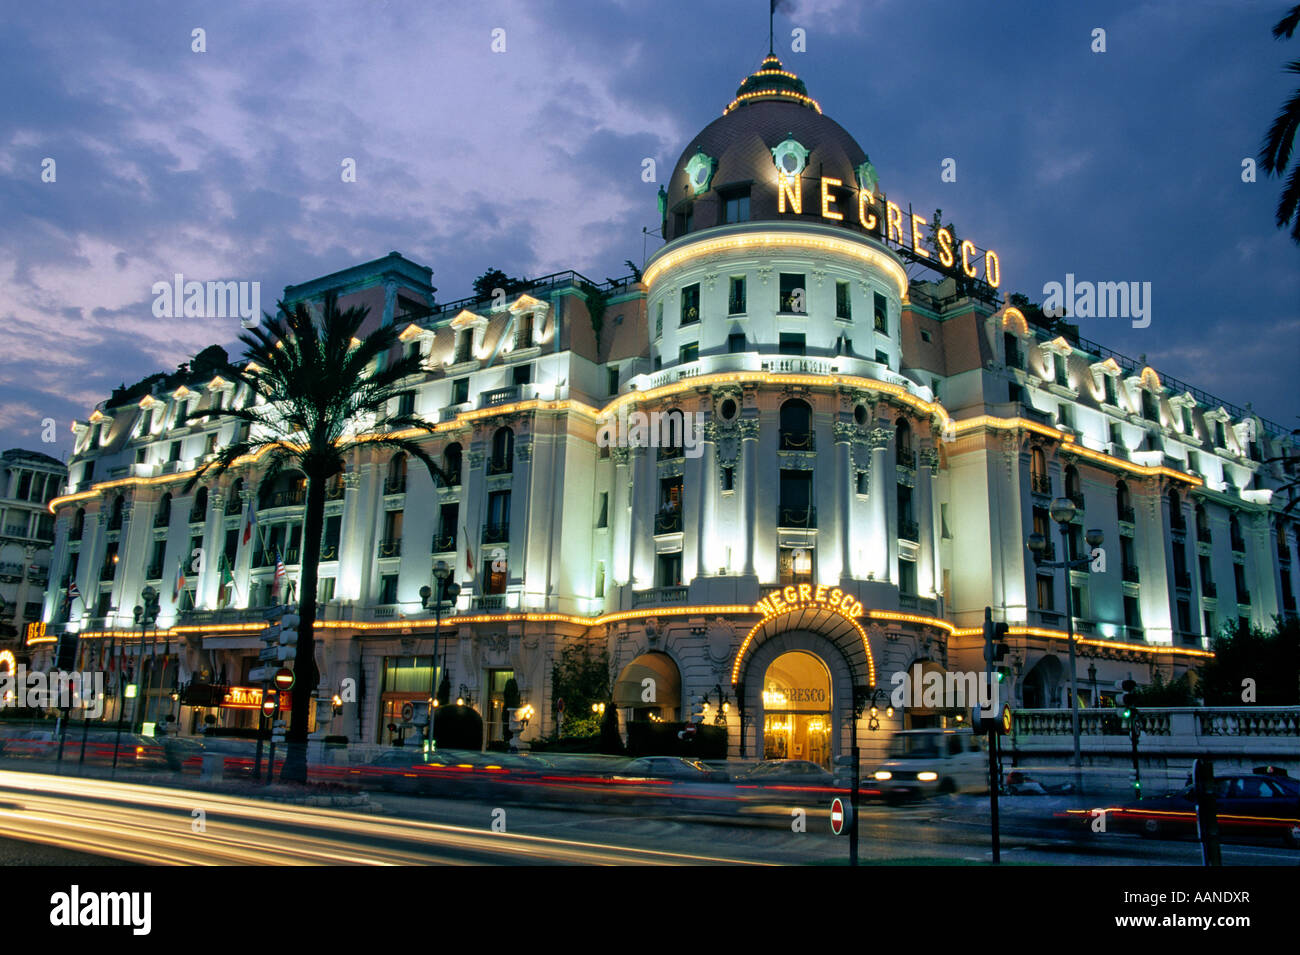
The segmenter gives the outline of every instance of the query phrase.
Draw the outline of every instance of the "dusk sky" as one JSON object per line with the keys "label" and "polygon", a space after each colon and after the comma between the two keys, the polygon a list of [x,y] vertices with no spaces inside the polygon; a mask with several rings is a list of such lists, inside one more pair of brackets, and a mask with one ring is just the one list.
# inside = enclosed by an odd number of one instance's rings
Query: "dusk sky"
{"label": "dusk sky", "polygon": [[[69,427],[119,384],[175,367],[212,342],[237,350],[238,318],[154,318],[152,285],[182,272],[187,279],[260,281],[263,309],[272,310],[283,288],[396,251],[433,268],[440,302],[462,297],[489,266],[527,277],[572,268],[600,282],[643,260],[643,227],[658,229],[656,191],[694,135],[719,114],[767,51],[767,1],[442,3],[437,0],[94,4],[50,1],[6,4],[0,15],[0,209],[0,448],[28,447],[63,457],[72,445]],[[1004,289],[1042,300],[1044,283],[1066,279],[1151,282],[1151,325],[1134,329],[1128,319],[1079,319],[1081,334],[1291,428],[1298,425],[1295,383],[1300,346],[1300,249],[1272,222],[1281,180],[1242,181],[1242,159],[1254,157],[1273,117],[1297,84],[1281,67],[1300,56],[1300,38],[1276,42],[1269,33],[1289,2],[928,3],[915,0],[797,0],[776,17],[776,53],[872,158],[886,192],[928,216],[938,206],[961,234],[1000,253]],[[956,159],[957,182],[940,181],[943,159]],[[43,419],[56,419],[56,443],[41,443]],[[806,30],[806,52],[791,52],[792,29]],[[658,181],[642,181],[643,158],[657,161]],[[356,159],[357,182],[342,182],[343,159]],[[205,30],[207,52],[192,52],[193,29]],[[505,29],[506,52],[492,52],[493,29]],[[1105,29],[1106,52],[1092,52],[1093,29]],[[44,159],[55,160],[56,181],[42,181]]]}

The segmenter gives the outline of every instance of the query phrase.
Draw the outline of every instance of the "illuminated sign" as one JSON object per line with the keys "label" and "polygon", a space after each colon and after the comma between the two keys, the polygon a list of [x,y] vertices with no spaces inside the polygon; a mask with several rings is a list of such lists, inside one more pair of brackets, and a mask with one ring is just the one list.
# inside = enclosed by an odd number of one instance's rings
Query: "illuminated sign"
{"label": "illuminated sign", "polygon": [[28,644],[45,637],[46,631],[46,622],[34,622],[27,624],[26,631],[26,641]]}
{"label": "illuminated sign", "polygon": [[[226,692],[221,702],[220,706],[224,708],[253,710],[261,708],[263,697],[263,689],[259,687],[246,687],[232,686]],[[287,692],[279,693],[280,701],[280,710],[285,711],[291,709],[291,695]]]}
{"label": "illuminated sign", "polygon": [[760,614],[765,618],[806,609],[822,610],[837,613],[853,621],[864,613],[863,605],[839,588],[829,588],[825,585],[799,584],[772,591],[754,606],[753,612]]}
{"label": "illuminated sign", "polygon": [[[958,241],[948,227],[937,228],[933,237],[921,233],[929,230],[930,222],[923,216],[907,211],[881,194],[844,184],[843,180],[821,175],[816,200],[808,215],[818,214],[829,222],[855,226],[906,253],[911,259],[941,272],[971,280],[980,280],[995,289],[1001,285],[1000,259],[993,249],[980,250],[970,239]],[[778,213],[804,215],[803,179],[799,176],[788,176],[778,169]]]}
{"label": "illuminated sign", "polygon": [[0,651],[0,668],[11,674],[16,673],[16,658],[12,651],[6,649]]}

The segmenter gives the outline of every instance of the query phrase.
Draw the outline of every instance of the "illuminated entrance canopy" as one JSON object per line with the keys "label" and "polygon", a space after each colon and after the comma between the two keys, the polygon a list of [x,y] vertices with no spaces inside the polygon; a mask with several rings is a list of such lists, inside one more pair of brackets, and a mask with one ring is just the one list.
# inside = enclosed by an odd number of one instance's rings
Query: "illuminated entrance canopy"
{"label": "illuminated entrance canopy", "polygon": [[771,591],[754,606],[754,612],[762,615],[765,620],[774,616],[806,609],[823,610],[833,612],[853,621],[863,614],[864,608],[861,603],[838,588],[829,588],[824,585],[798,584]]}
{"label": "illuminated entrance canopy", "polygon": [[[901,206],[870,190],[846,186],[841,179],[821,175],[818,202],[821,217],[828,221],[854,223],[866,232],[907,253],[915,260],[941,272],[970,279],[981,279],[994,289],[1001,284],[1000,259],[993,249],[981,251],[972,241],[962,239],[959,243],[947,227],[936,228],[933,238],[921,234],[930,224],[924,217],[909,211],[905,214]],[[804,215],[803,177],[788,177],[778,169],[778,213]]]}

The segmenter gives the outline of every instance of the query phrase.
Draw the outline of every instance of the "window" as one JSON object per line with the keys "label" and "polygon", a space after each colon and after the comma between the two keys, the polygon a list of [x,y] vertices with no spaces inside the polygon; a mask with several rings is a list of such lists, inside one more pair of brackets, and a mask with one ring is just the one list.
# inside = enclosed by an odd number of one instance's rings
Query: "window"
{"label": "window", "polygon": [[795,548],[789,547],[781,547],[778,554],[778,568],[779,582],[783,587],[800,583],[811,583],[813,578],[813,549],[806,547]]}
{"label": "window", "polygon": [[1113,406],[1117,406],[1117,399],[1115,378],[1110,375],[1103,375],[1105,403]]}
{"label": "window", "polygon": [[744,333],[733,333],[728,336],[728,353],[741,353],[746,351],[746,337]]}
{"label": "window", "polygon": [[847,335],[841,334],[838,338],[836,344],[836,354],[849,355],[853,355],[852,342]]}
{"label": "window", "polygon": [[395,557],[400,556],[404,519],[404,512],[400,510],[393,510],[385,512],[384,535],[380,542],[378,554],[380,558]]}
{"label": "window", "polygon": [[1057,424],[1074,431],[1074,417],[1072,405],[1062,404],[1058,408]]}
{"label": "window", "polygon": [[682,553],[676,552],[658,555],[656,570],[656,587],[673,587],[682,586]]}
{"label": "window", "polygon": [[683,504],[682,492],[683,488],[683,479],[679,477],[660,478],[659,509],[655,519],[654,534],[678,533],[683,529],[683,520],[682,516]]}
{"label": "window", "polygon": [[462,449],[459,443],[453,442],[444,449],[442,468],[444,475],[449,482],[449,486],[459,486],[461,482],[462,462]]}
{"label": "window", "polygon": [[734,467],[723,467],[721,477],[722,490],[725,492],[734,491]]}
{"label": "window", "polygon": [[1214,612],[1206,609],[1203,613],[1204,636],[1211,637],[1217,636],[1216,623],[1216,618]]}
{"label": "window", "polygon": [[1133,596],[1126,595],[1124,598],[1124,605],[1125,623],[1127,627],[1140,629],[1142,625],[1139,600]]}
{"label": "window", "polygon": [[181,457],[181,442],[177,441],[171,443],[169,447],[168,458],[168,462],[178,462]]}
{"label": "window", "polygon": [[510,491],[497,491],[489,494],[488,503],[487,524],[484,535],[484,542],[489,543],[497,543],[507,540],[509,536],[510,510]]}
{"label": "window", "polygon": [[317,598],[317,603],[327,603],[334,600],[336,579],[335,577],[322,577],[318,579]]}
{"label": "window", "polygon": [[398,452],[390,461],[385,482],[385,493],[390,494],[405,492],[407,479],[407,455],[403,452]]}
{"label": "window", "polygon": [[681,346],[679,350],[679,363],[693,362],[699,358],[699,347],[698,342],[692,342]]}
{"label": "window", "polygon": [[814,449],[815,445],[811,419],[812,410],[810,405],[801,399],[790,399],[782,404],[779,413],[779,450],[798,450],[809,451]]}
{"label": "window", "polygon": [[135,457],[135,464],[146,464],[147,448],[142,447],[142,448],[137,449]]}
{"label": "window", "polygon": [[875,355],[875,361],[888,369],[890,366],[889,358],[888,354],[880,350],[876,350]]}
{"label": "window", "polygon": [[1151,392],[1144,389],[1141,392],[1141,403],[1142,417],[1147,420],[1152,421],[1159,421],[1158,407],[1155,399]]}
{"label": "window", "polygon": [[746,222],[750,219],[749,204],[750,198],[748,189],[742,192],[738,191],[729,194],[723,198],[723,223],[728,224]]}
{"label": "window", "polygon": [[806,314],[805,285],[805,278],[804,274],[786,273],[780,273],[779,280],[779,295],[778,312],[785,314]]}
{"label": "window", "polygon": [[532,346],[534,334],[534,317],[532,312],[526,312],[518,317],[515,344],[516,349],[525,349]]}
{"label": "window", "polygon": [[657,303],[656,310],[655,337],[659,338],[662,334],[664,305],[662,301]]}
{"label": "window", "polygon": [[512,383],[516,386],[528,384],[532,382],[532,364],[523,364],[514,367],[512,371]]}
{"label": "window", "polygon": [[1224,425],[1221,420],[1215,420],[1215,435],[1214,442],[1217,447],[1226,448],[1226,435]]}
{"label": "window", "polygon": [[472,356],[471,352],[473,333],[473,329],[462,329],[457,334],[454,362],[458,364],[469,361]]}
{"label": "window", "polygon": [[777,527],[802,528],[816,528],[816,518],[815,509],[812,505],[812,479],[813,475],[812,471],[782,469],[780,473],[778,518]]}
{"label": "window", "polygon": [[693,230],[693,204],[688,202],[681,205],[674,214],[675,227],[674,234],[679,236]]}
{"label": "window", "polygon": [[680,325],[684,326],[696,323],[700,320],[700,288],[699,283],[686,286],[682,289],[680,294],[681,298]]}
{"label": "window", "polygon": [[728,313],[731,315],[744,314],[747,308],[746,285],[746,280],[744,276],[732,276],[729,281]]}
{"label": "window", "polygon": [[617,395],[619,388],[619,372],[617,368],[607,368],[607,388],[608,394],[612,396]]}
{"label": "window", "polygon": [[879,291],[873,294],[873,309],[874,325],[875,331],[884,334],[888,334],[888,314],[887,299]]}
{"label": "window", "polygon": [[465,377],[456,379],[452,382],[452,397],[451,404],[456,405],[463,404],[468,402],[469,377]]}
{"label": "window", "polygon": [[397,415],[402,416],[410,415],[414,414],[415,404],[415,395],[414,391],[406,391],[399,394],[397,400]]}
{"label": "window", "polygon": [[779,340],[779,353],[785,355],[802,356],[806,355],[806,336],[801,333],[781,333]]}
{"label": "window", "polygon": [[398,574],[386,574],[381,576],[380,581],[380,592],[378,602],[381,604],[393,604],[397,602]]}
{"label": "window", "polygon": [[508,581],[508,561],[503,557],[499,556],[484,562],[483,591],[485,595],[500,595],[506,592]]}
{"label": "window", "polygon": [[924,342],[928,343],[932,342],[932,335],[928,330],[924,329],[920,329],[920,337]]}
{"label": "window", "polygon": [[508,427],[498,428],[493,437],[491,458],[488,469],[489,474],[495,474],[510,473],[513,468],[513,430]]}
{"label": "window", "polygon": [[1064,387],[1069,387],[1068,368],[1068,356],[1060,354],[1055,355],[1055,380],[1057,385]]}
{"label": "window", "polygon": [[597,600],[605,597],[605,565],[603,561],[598,561],[596,565],[594,596]]}
{"label": "window", "polygon": [[1040,610],[1049,611],[1055,611],[1054,596],[1054,582],[1052,577],[1037,576],[1036,581],[1036,587],[1037,605]]}
{"label": "window", "polygon": [[596,526],[599,528],[604,528],[608,526],[608,510],[609,496],[608,492],[600,492],[599,497],[598,514],[598,518]]}
{"label": "window", "polygon": [[332,515],[327,517],[323,531],[320,555],[320,560],[338,560],[341,531],[341,515]]}
{"label": "window", "polygon": [[836,319],[851,320],[851,305],[850,286],[848,281],[836,281]]}
{"label": "window", "polygon": [[868,472],[864,471],[856,471],[856,493],[860,495],[868,495]]}
{"label": "window", "polygon": [[914,561],[906,560],[899,560],[899,590],[901,594],[915,595],[917,591],[916,579],[917,579],[916,565]]}
{"label": "window", "polygon": [[1024,398],[1022,386],[1015,382],[1010,382],[1008,388],[1008,401],[1015,403],[1023,403]]}

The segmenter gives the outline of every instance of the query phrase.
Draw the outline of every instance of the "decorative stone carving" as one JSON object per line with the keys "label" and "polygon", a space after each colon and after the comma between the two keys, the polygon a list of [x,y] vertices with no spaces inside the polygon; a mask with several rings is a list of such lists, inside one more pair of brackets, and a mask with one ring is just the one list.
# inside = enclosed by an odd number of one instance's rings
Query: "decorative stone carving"
{"label": "decorative stone carving", "polygon": [[760,280],[760,284],[766,286],[769,278],[773,270],[771,266],[763,266],[756,269],[756,273],[758,274]]}
{"label": "decorative stone carving", "polygon": [[855,424],[848,422],[837,421],[833,423],[832,431],[833,435],[833,439],[836,444],[850,443],[856,438],[859,432]]}
{"label": "decorative stone carving", "polygon": [[867,436],[870,448],[874,451],[883,450],[888,447],[894,439],[895,434],[894,429],[878,427],[870,430]]}
{"label": "decorative stone carving", "polygon": [[629,461],[629,449],[625,447],[611,447],[611,456],[616,466],[623,467],[628,465]]}
{"label": "decorative stone carving", "polygon": [[742,440],[757,440],[759,436],[760,424],[758,418],[746,418],[739,421],[739,429]]}
{"label": "decorative stone carving", "polygon": [[531,462],[533,454],[533,443],[530,441],[525,443],[516,443],[515,448],[515,452],[520,461],[527,463]]}
{"label": "decorative stone carving", "polygon": [[918,452],[918,461],[920,466],[931,470],[931,477],[936,477],[940,466],[940,459],[938,450],[932,447],[922,447]]}
{"label": "decorative stone carving", "polygon": [[471,469],[477,469],[482,467],[485,457],[485,453],[481,450],[471,450],[466,453]]}

